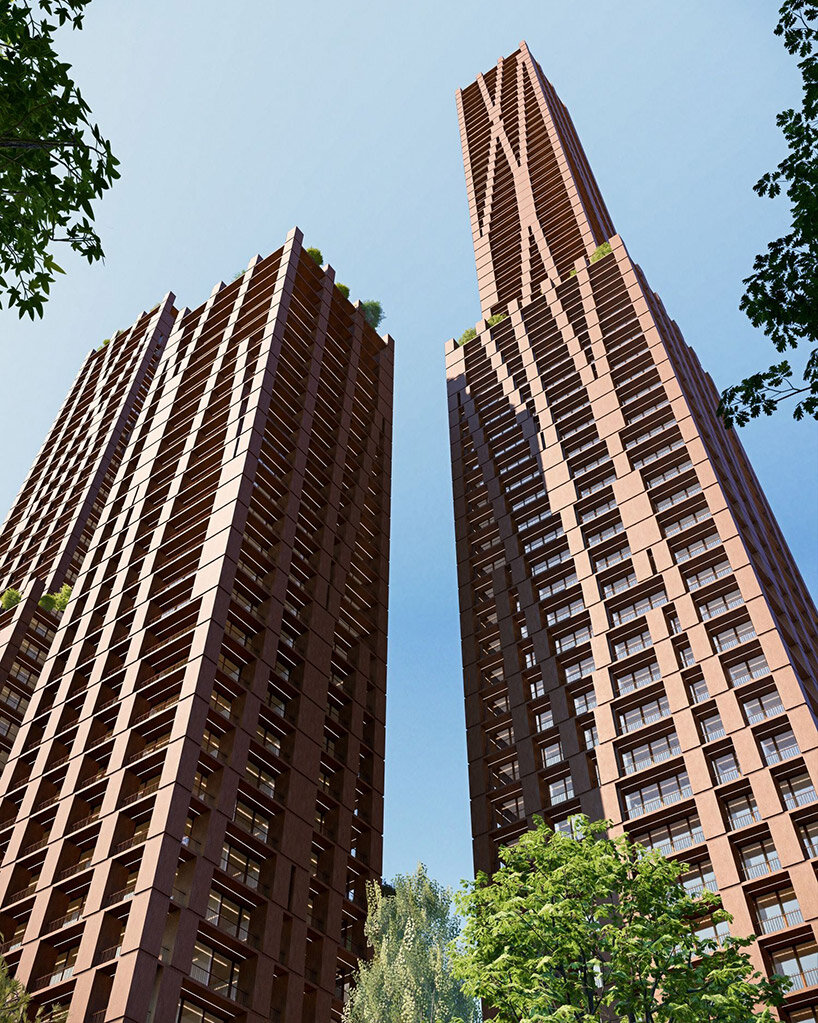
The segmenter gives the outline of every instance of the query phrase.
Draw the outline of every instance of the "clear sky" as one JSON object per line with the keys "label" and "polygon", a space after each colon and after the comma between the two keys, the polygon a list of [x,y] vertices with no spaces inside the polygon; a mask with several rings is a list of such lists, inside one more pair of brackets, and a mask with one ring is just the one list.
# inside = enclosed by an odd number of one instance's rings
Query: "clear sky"
{"label": "clear sky", "polygon": [[[63,38],[63,52],[122,164],[122,178],[97,209],[107,259],[104,266],[61,260],[71,273],[58,283],[42,323],[20,323],[14,313],[0,311],[0,511],[8,508],[86,352],[171,290],[180,306],[203,302],[218,279],[230,280],[256,254],[274,250],[297,223],[358,297],[382,300],[397,348],[387,755],[385,875],[410,869],[421,859],[433,875],[453,885],[472,871],[442,342],[473,324],[479,315],[454,94],[525,39],[571,112],[618,231],[719,386],[773,361],[765,341],[736,309],[754,255],[786,225],[784,208],[752,194],[752,183],[784,155],[774,114],[797,101],[798,73],[772,32],[777,4],[755,0],[617,0],[416,0],[412,3],[312,0],[95,0],[83,31]],[[808,584],[818,593],[816,429],[781,417],[744,430],[741,436]]]}

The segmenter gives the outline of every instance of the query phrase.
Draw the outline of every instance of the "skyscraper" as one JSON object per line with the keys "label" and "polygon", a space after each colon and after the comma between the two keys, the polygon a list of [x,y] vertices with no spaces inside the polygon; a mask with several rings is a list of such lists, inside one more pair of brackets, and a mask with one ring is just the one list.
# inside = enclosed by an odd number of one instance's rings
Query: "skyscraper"
{"label": "skyscraper", "polygon": [[[316,265],[293,230],[283,248],[251,265],[196,309],[174,309],[172,295],[89,355],[0,534],[0,585],[8,605],[0,614],[0,728],[6,740],[0,784],[0,928],[3,956],[40,1005],[68,1007],[70,1020],[201,1023],[337,1020],[357,954],[364,948],[365,886],[381,869],[387,594],[393,347],[334,286],[334,272]],[[40,604],[66,582],[74,588],[63,613]]]}
{"label": "skyscraper", "polygon": [[813,604],[738,439],[716,418],[717,392],[614,229],[568,113],[525,45],[457,95],[483,322],[446,350],[475,868],[494,870],[499,846],[514,840],[539,813],[556,828],[570,830],[572,813],[612,819],[618,832],[689,862],[688,889],[717,888],[739,934],[759,933],[753,955],[758,966],[793,978],[788,1014],[793,1021],[818,1019],[818,885],[814,861],[818,853],[818,729],[818,624]]}

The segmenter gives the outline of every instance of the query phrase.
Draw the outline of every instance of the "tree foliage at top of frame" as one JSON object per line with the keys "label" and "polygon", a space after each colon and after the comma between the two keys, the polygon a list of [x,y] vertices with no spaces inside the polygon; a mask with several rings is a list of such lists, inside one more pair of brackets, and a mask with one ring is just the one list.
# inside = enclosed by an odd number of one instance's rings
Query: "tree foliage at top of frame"
{"label": "tree foliage at top of frame", "polygon": [[97,125],[90,120],[91,111],[71,77],[72,66],[60,59],[54,47],[54,32],[62,25],[80,28],[89,0],[10,0],[0,3],[0,306],[16,307],[20,316],[40,317],[57,273],[63,273],[54,256],[56,242],[66,243],[91,263],[104,257],[101,241],[95,230],[93,203],[119,176],[118,163]]}

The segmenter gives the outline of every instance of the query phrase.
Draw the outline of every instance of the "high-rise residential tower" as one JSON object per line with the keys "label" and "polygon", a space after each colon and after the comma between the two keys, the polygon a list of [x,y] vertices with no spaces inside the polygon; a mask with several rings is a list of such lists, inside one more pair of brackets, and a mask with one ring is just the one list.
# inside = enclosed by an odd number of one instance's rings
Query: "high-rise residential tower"
{"label": "high-rise residential tower", "polygon": [[567,111],[525,45],[457,95],[483,322],[446,350],[475,868],[494,870],[498,847],[511,841],[540,813],[556,828],[569,829],[572,813],[612,819],[617,830],[689,863],[688,888],[718,888],[737,934],[757,933],[756,964],[793,979],[786,1012],[792,1021],[818,1020],[818,878],[818,729],[818,627],[815,609],[741,446],[715,415],[717,392],[613,227]]}
{"label": "high-rise residential tower", "polygon": [[[338,1020],[356,956],[364,947],[365,883],[380,876],[381,862],[393,347],[335,287],[333,270],[317,266],[293,230],[283,248],[261,259],[195,309],[174,309],[172,295],[89,355],[0,533],[0,721],[5,765],[0,780],[0,927],[3,956],[40,1005],[66,1007],[70,1023],[269,1023]],[[62,613],[46,598],[67,583],[73,591]]]}

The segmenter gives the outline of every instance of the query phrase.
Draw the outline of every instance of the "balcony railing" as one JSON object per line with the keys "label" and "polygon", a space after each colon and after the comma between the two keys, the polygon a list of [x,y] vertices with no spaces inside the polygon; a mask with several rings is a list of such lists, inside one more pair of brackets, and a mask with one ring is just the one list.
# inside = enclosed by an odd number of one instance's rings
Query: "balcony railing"
{"label": "balcony railing", "polygon": [[212,976],[209,970],[194,963],[190,969],[190,978],[206,986],[213,992],[247,1007],[249,1001],[248,993],[239,988],[236,981],[228,980],[221,980]]}
{"label": "balcony railing", "polygon": [[759,928],[762,934],[769,934],[803,922],[803,915],[800,909],[793,908],[777,915],[771,916],[758,920]]}
{"label": "balcony railing", "polygon": [[789,809],[793,809],[800,806],[806,805],[816,800],[818,797],[814,788],[810,788],[797,793],[785,792],[783,795],[785,805]]}
{"label": "balcony railing", "polygon": [[737,830],[755,823],[759,822],[760,818],[756,809],[752,811],[744,811],[736,813],[728,813],[728,821],[730,830]]}
{"label": "balcony railing", "polygon": [[778,749],[767,749],[764,754],[765,764],[770,766],[783,760],[790,759],[800,755],[800,747],[796,744]]}
{"label": "balcony railing", "polygon": [[677,802],[692,795],[692,788],[688,785],[680,788],[674,792],[659,796],[647,801],[636,803],[627,807],[627,816],[632,817],[641,816]]}
{"label": "balcony railing", "polygon": [[743,864],[743,871],[744,875],[747,880],[755,879],[777,871],[781,868],[780,861],[776,855],[771,855],[764,861],[751,864]]}
{"label": "balcony railing", "polygon": [[628,775],[638,772],[648,767],[680,755],[681,751],[679,747],[659,751],[653,755],[648,759],[638,761],[623,761],[624,773]]}
{"label": "balcony railing", "polygon": [[787,977],[791,983],[790,991],[800,990],[818,984],[818,969],[812,969],[791,973],[785,973],[781,970],[777,970],[778,975]]}

